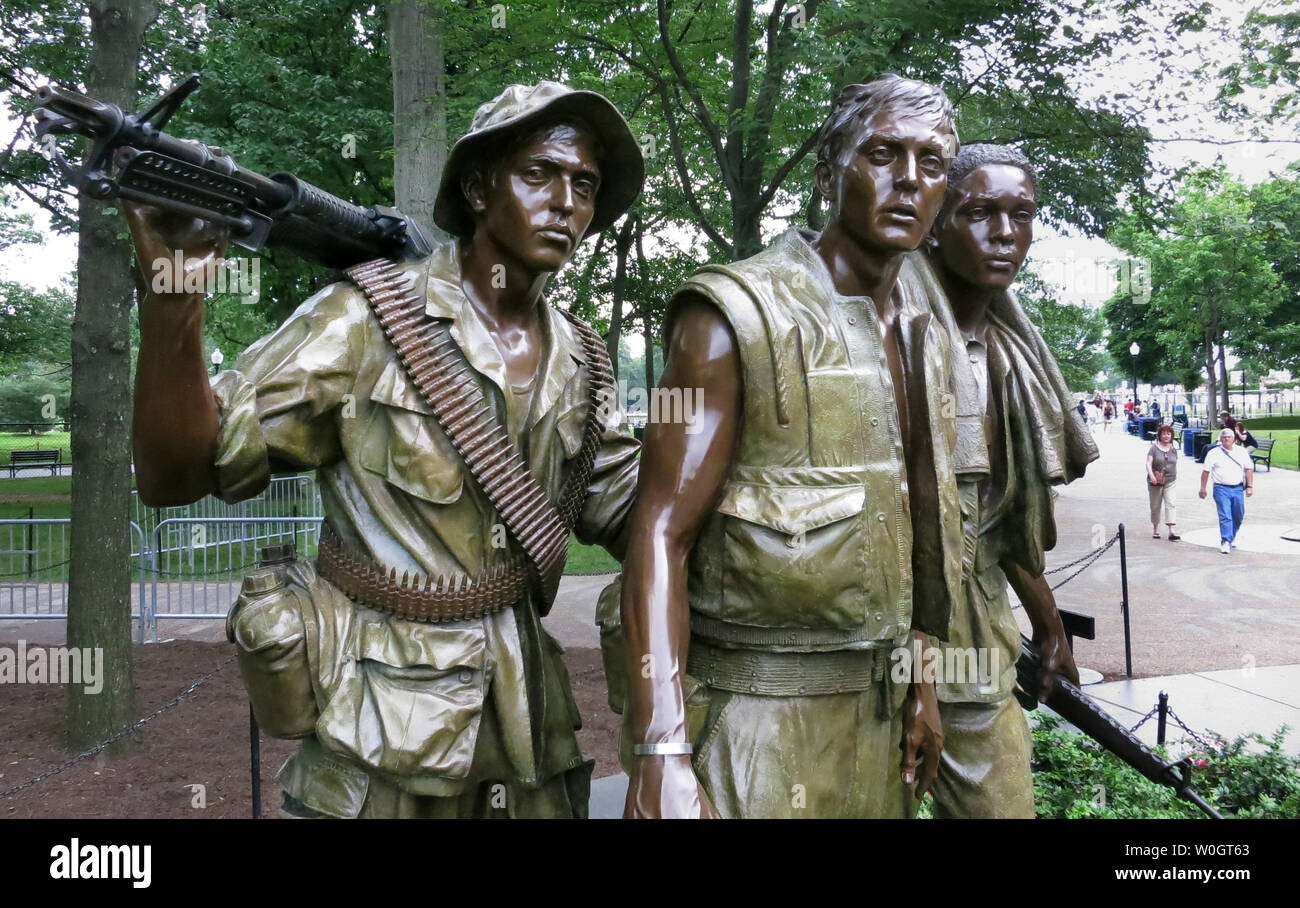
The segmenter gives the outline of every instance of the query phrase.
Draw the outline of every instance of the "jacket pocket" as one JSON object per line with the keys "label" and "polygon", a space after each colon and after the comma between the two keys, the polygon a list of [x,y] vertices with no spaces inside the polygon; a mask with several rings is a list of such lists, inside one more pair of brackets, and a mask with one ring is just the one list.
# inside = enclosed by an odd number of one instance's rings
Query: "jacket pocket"
{"label": "jacket pocket", "polygon": [[351,657],[346,661],[315,729],[324,746],[364,765],[399,778],[403,788],[416,793],[438,793],[420,791],[422,779],[461,780],[469,773],[485,696],[484,650],[481,628],[440,627],[438,632],[424,633],[424,628],[399,633],[388,620],[366,621],[357,624]]}
{"label": "jacket pocket", "polygon": [[866,560],[867,531],[864,526],[865,488],[859,483],[840,485],[778,485],[763,483],[731,482],[717,510],[724,516],[723,538],[722,619],[729,622],[767,627],[846,628],[862,626],[865,618]]}
{"label": "jacket pocket", "polygon": [[384,477],[388,483],[416,497],[438,504],[448,504],[459,499],[463,490],[464,470],[462,461],[415,386],[411,383],[400,363],[393,361],[386,367],[370,394],[371,407],[370,422],[357,460],[363,468]]}

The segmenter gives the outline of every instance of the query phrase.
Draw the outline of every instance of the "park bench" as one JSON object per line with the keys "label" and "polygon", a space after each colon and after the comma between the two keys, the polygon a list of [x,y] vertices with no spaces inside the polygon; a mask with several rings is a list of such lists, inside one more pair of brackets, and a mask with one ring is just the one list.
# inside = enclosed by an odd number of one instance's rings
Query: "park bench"
{"label": "park bench", "polygon": [[1275,439],[1271,438],[1264,439],[1259,439],[1259,445],[1257,449],[1251,453],[1251,457],[1252,461],[1262,463],[1268,466],[1271,473],[1271,453],[1275,443]]}
{"label": "park bench", "polygon": [[52,476],[57,475],[58,469],[61,464],[61,451],[57,449],[39,449],[35,450],[17,450],[10,452],[10,477],[14,478],[18,470],[28,467],[49,467]]}

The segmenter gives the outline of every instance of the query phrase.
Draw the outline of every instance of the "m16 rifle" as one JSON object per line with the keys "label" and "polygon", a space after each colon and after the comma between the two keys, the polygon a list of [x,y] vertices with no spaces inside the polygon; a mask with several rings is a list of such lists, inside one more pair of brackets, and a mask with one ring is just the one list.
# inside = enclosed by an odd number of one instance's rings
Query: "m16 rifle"
{"label": "m16 rifle", "polygon": [[380,257],[404,259],[421,258],[433,250],[427,229],[389,206],[360,207],[335,196],[285,171],[262,176],[197,142],[168,135],[160,130],[200,83],[196,73],[174,86],[144,112],[128,115],[115,105],[49,85],[39,87],[33,96],[38,106],[36,132],[39,137],[78,134],[93,140],[84,164],[76,166],[66,161],[52,138],[45,143],[56,165],[79,192],[102,201],[120,198],[202,218],[229,227],[232,243],[255,252],[267,247],[288,249],[306,259],[331,268],[343,268]]}
{"label": "m16 rifle", "polygon": [[[1191,787],[1191,769],[1189,758],[1168,763],[1116,721],[1070,681],[1057,677],[1045,704],[1068,721],[1151,781],[1173,788],[1178,796],[1194,804],[1213,819],[1224,818]],[[1041,659],[1032,642],[1022,635],[1021,655],[1017,662],[1017,697],[1026,709],[1033,710],[1039,704],[1032,692],[1038,691],[1041,672]]]}

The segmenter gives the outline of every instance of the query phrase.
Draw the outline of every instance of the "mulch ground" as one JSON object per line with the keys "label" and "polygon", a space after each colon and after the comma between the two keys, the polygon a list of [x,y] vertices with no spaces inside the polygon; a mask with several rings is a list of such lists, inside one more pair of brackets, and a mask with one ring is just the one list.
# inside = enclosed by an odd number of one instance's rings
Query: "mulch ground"
{"label": "mulch ground", "polygon": [[[178,818],[249,818],[251,811],[248,704],[236,663],[230,662],[190,695],[143,726],[123,753],[100,753],[0,801],[0,818],[108,818],[131,817]],[[0,721],[4,730],[0,748],[0,792],[6,791],[68,760],[61,738],[65,691],[57,685],[7,684],[0,688]],[[136,715],[147,716],[232,656],[229,644],[182,641],[135,647]],[[617,772],[618,718],[608,709],[599,649],[574,647],[564,654],[584,726],[578,735],[584,754],[596,760],[596,778]],[[261,736],[262,815],[275,817],[281,798],[273,776],[298,744]],[[193,785],[204,785],[206,807],[195,807]]]}

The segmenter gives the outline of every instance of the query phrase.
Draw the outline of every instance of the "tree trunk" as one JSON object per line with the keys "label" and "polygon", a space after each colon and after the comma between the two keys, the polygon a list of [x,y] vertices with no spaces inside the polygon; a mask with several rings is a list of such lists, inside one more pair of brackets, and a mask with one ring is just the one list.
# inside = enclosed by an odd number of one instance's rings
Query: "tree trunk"
{"label": "tree trunk", "polygon": [[[67,686],[66,739],[73,750],[100,742],[134,718],[131,636],[131,532],[129,520],[131,478],[130,313],[134,292],[130,250],[121,216],[103,212],[101,203],[83,196],[79,202],[79,236],[76,309],[72,330],[71,394],[70,399],[72,476],[67,637],[68,646],[102,650],[102,690],[91,695],[81,683]],[[89,0],[92,45],[84,89],[91,96],[132,111],[136,105],[136,83],[143,33],[159,12],[153,0]]]}
{"label": "tree trunk", "polygon": [[388,32],[393,80],[395,157],[394,166],[395,207],[435,232],[433,220],[434,201],[448,154],[446,116],[446,77],[442,36],[444,12],[438,0],[396,0],[388,5]]}
{"label": "tree trunk", "polygon": [[615,380],[618,379],[619,346],[622,329],[628,258],[631,247],[637,216],[632,213],[625,217],[621,228],[616,236],[616,268],[613,289],[613,305],[606,342],[608,352],[614,367]]}
{"label": "tree trunk", "polygon": [[1214,366],[1213,346],[1209,326],[1203,328],[1203,355],[1207,377],[1207,428],[1216,429],[1221,427],[1218,418],[1218,409],[1215,404],[1217,393],[1217,381]]}
{"label": "tree trunk", "polygon": [[[643,298],[642,303],[643,336],[645,347],[645,384],[647,395],[655,388],[654,363],[654,339],[656,326],[652,318],[652,311],[649,298]],[[634,242],[636,254],[638,275],[644,287],[648,287],[650,283],[643,243],[643,224],[638,221]]]}
{"label": "tree trunk", "polygon": [[1219,370],[1219,391],[1222,396],[1221,402],[1217,408],[1219,412],[1230,410],[1229,397],[1229,386],[1223,336],[1223,330],[1213,291],[1207,293],[1210,309],[1210,318],[1211,338]]}
{"label": "tree trunk", "polygon": [[733,260],[738,261],[754,255],[763,250],[759,221],[761,213],[756,210],[757,198],[757,187],[755,187],[755,196],[753,203],[733,200]]}

